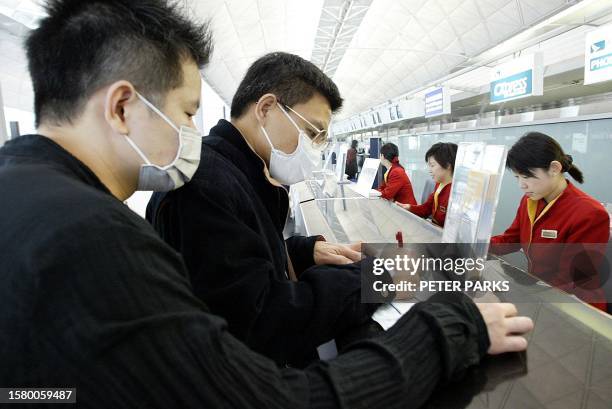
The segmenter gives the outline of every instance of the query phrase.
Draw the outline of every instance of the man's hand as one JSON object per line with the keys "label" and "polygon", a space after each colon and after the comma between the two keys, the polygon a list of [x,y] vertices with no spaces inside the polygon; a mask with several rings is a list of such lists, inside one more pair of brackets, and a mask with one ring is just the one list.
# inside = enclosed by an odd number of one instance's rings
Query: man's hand
{"label": "man's hand", "polygon": [[394,202],[398,205],[406,210],[410,210],[411,206],[410,204],[406,204],[398,202]]}
{"label": "man's hand", "polygon": [[316,265],[329,264],[349,264],[361,260],[361,244],[360,242],[348,245],[330,243],[323,241],[316,241],[314,248],[314,260]]}
{"label": "man's hand", "polygon": [[534,325],[532,320],[529,317],[517,316],[517,308],[511,303],[476,303],[479,309],[487,328],[490,341],[490,346],[487,352],[492,355],[508,352],[524,351],[527,347],[527,341],[522,335],[532,330]]}

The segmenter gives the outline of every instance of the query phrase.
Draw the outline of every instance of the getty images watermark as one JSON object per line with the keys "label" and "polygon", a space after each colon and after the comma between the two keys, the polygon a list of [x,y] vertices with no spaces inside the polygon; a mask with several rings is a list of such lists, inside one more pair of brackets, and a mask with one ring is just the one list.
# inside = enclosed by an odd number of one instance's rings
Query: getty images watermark
{"label": "getty images watermark", "polygon": [[[605,300],[603,287],[609,278],[610,251],[605,244],[532,245],[526,251],[516,244],[491,246],[480,244],[404,244],[391,243],[387,244],[363,244],[362,253],[366,256],[361,262],[362,286],[362,301],[368,303],[379,303],[392,301],[403,301],[412,302],[424,300],[436,292],[463,292],[474,299],[493,293],[502,298],[515,302],[575,302],[579,299],[591,303]],[[512,262],[507,262],[501,256],[510,254]]]}

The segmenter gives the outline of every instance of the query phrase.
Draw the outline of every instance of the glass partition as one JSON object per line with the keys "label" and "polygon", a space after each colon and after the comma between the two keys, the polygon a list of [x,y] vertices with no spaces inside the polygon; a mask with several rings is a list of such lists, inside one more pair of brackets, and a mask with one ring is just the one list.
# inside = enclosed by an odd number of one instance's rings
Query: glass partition
{"label": "glass partition", "polygon": [[[600,119],[594,120],[519,126],[468,131],[461,131],[401,136],[398,144],[400,151],[400,162],[409,172],[416,198],[420,200],[422,191],[429,176],[425,166],[424,156],[429,147],[437,142],[485,141],[490,144],[502,144],[510,147],[525,133],[535,131],[545,133],[556,139],[565,151],[573,156],[574,162],[584,173],[585,183],[581,185],[576,183],[579,188],[603,203],[612,203],[612,192],[610,180],[610,156],[612,152],[612,119]],[[502,182],[500,198],[493,230],[494,235],[503,232],[513,221],[522,194],[511,172],[506,172]]]}

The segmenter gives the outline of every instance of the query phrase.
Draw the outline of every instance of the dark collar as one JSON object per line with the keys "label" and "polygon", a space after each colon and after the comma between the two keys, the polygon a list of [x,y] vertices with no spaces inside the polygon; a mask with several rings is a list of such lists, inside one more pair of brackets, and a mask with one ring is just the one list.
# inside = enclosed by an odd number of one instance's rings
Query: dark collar
{"label": "dark collar", "polygon": [[249,180],[259,182],[264,181],[268,182],[264,172],[264,162],[250,147],[241,133],[234,125],[227,121],[222,119],[210,131],[209,135],[203,138],[203,144],[207,145],[225,157],[246,175]]}
{"label": "dark collar", "polygon": [[93,172],[82,162],[59,145],[52,140],[41,135],[33,134],[18,137],[7,142],[0,150],[0,168],[7,163],[22,163],[50,165],[61,172],[69,176],[106,193],[111,194],[108,189]]}

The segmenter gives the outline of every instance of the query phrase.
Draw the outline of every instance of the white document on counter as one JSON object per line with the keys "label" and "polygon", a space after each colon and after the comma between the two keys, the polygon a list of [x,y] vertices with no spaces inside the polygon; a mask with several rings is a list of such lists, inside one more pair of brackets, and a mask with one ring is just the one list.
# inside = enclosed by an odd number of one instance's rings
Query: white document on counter
{"label": "white document on counter", "polygon": [[372,319],[381,325],[385,331],[391,327],[405,314],[415,305],[415,303],[403,302],[394,302],[392,303],[384,304],[373,314]]}
{"label": "white document on counter", "polygon": [[381,193],[373,189],[372,188],[375,179],[380,165],[380,159],[367,158],[364,163],[356,184],[352,189],[357,193],[365,197],[376,197],[381,195]]}

